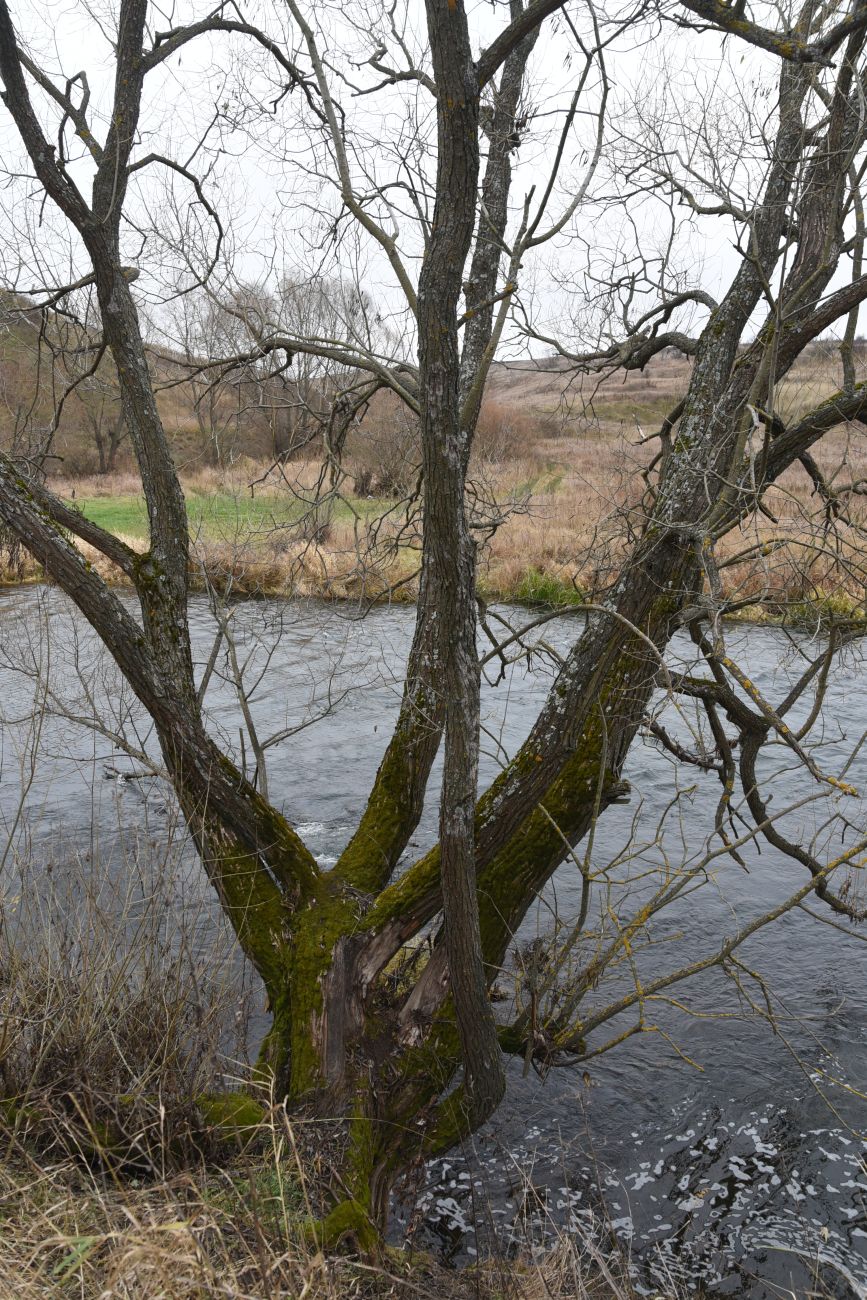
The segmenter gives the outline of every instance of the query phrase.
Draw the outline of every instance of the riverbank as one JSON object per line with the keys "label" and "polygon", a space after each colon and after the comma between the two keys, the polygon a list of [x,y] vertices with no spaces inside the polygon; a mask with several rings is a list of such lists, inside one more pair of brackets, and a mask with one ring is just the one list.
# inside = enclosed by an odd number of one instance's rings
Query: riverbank
{"label": "riverbank", "polygon": [[300,1140],[282,1105],[252,1081],[243,1038],[262,995],[245,977],[225,923],[216,917],[204,949],[196,936],[202,908],[172,906],[184,868],[168,850],[127,861],[128,880],[119,880],[109,859],[63,855],[48,875],[31,857],[11,852],[0,896],[0,1274],[1,1300],[324,1300],[632,1300],[625,1254],[555,1225],[542,1252],[491,1249],[473,1267],[450,1269],[413,1241],[419,1227],[375,1257],[358,1258],[350,1238],[325,1246],[316,1227],[319,1195],[329,1182],[329,1171],[317,1165],[316,1145]]}
{"label": "riverbank", "polygon": [[[865,1035],[863,943],[856,931],[829,929],[800,910],[766,932],[748,957],[780,1008],[782,1034],[737,1004],[726,980],[684,986],[682,1008],[656,1002],[653,1024],[662,1031],[636,1036],[577,1072],[552,1072],[545,1083],[515,1066],[495,1129],[419,1173],[422,1195],[395,1224],[418,1245],[464,1261],[484,1256],[491,1229],[515,1251],[559,1226],[580,1238],[603,1197],[616,1235],[650,1294],[666,1294],[665,1276],[701,1282],[710,1291],[769,1300],[784,1286],[802,1296],[810,1260],[847,1267],[863,1285],[865,1220],[860,1192],[863,1116],[859,1093]],[[242,1156],[171,1159],[160,1143],[193,1130],[193,1150],[202,1150],[201,1122],[190,1099],[223,1086],[243,1086],[245,1065],[267,1027],[261,987],[237,961],[237,948],[163,787],[105,743],[95,749],[68,720],[82,717],[81,691],[101,690],[96,640],[65,599],[26,587],[3,597],[5,666],[0,674],[6,755],[23,755],[19,785],[9,759],[0,788],[0,820],[20,828],[2,879],[0,1038],[5,1093],[39,1089],[86,1148],[91,1141],[73,1096],[101,1141],[123,1098],[130,1135],[151,1151],[149,1182],[133,1171],[132,1213],[145,1214],[134,1195],[154,1183],[199,1178],[199,1167],[218,1183]],[[335,605],[260,603],[235,608],[237,642],[272,630],[280,715],[271,695],[258,706],[269,729],[324,715],[271,752],[271,787],[319,863],[333,863],[362,807],[400,698],[394,686],[412,635],[412,609],[381,609],[361,625]],[[708,884],[678,903],[670,943],[646,945],[636,957],[648,983],[666,965],[714,951],[734,925],[772,907],[792,875],[773,854],[749,854],[749,872],[723,857]],[[622,862],[624,836],[654,843],[671,800],[670,766],[651,743],[634,746],[624,773],[634,792],[630,808],[614,808],[596,827],[594,852],[600,865]],[[540,710],[551,680],[535,656],[515,664],[501,689],[483,687],[486,730],[510,754]],[[840,773],[865,726],[863,665],[850,661],[828,681],[822,769]],[[682,812],[659,847],[660,862],[691,860],[714,830],[719,778],[710,772],[682,794]],[[775,629],[732,629],[731,650],[769,701],[782,699],[792,678],[784,666],[791,643]],[[65,1157],[55,1134],[28,1134],[54,1204],[63,1198],[47,1177]],[[211,716],[231,734],[240,720],[231,683],[214,678]],[[206,599],[190,601],[195,660],[205,661],[214,636]],[[581,885],[568,861],[555,882],[559,916],[577,915]],[[777,808],[804,798],[799,775],[784,764],[773,789]],[[423,814],[414,848],[422,855],[437,835],[436,799]],[[574,634],[574,619],[546,626],[545,640],[561,654]],[[38,761],[28,762],[35,735],[27,714],[34,691],[40,719]],[[487,786],[498,769],[498,755],[486,744],[480,781]],[[867,789],[860,750],[848,779]],[[79,1219],[81,1236],[103,1233],[98,1221]],[[539,925],[533,917],[515,942],[530,943]],[[675,661],[690,653],[683,633],[672,648]],[[333,682],[322,710],[318,683]],[[85,1166],[104,1176],[91,1151]]]}
{"label": "riverbank", "polygon": [[[349,474],[336,493],[323,495],[316,462],[294,462],[279,469],[246,461],[229,470],[199,469],[184,478],[192,541],[191,585],[195,591],[210,587],[234,598],[301,597],[364,603],[413,603],[417,596],[420,547],[418,507],[401,500],[355,494]],[[482,599],[558,609],[579,606],[616,580],[630,533],[639,525],[642,506],[634,482],[644,485],[635,463],[631,477],[623,471],[624,446],[598,439],[594,450],[562,439],[544,443],[544,456],[515,457],[480,469],[473,506],[480,539],[478,585]],[[793,470],[783,481],[772,510],[722,540],[716,551],[722,590],[740,620],[808,626],[863,617],[867,559],[862,553],[860,517],[831,518],[823,508],[816,519],[816,499]],[[52,480],[52,488],[73,507],[138,551],[146,549],[147,513],[133,473]],[[20,548],[12,554],[0,550],[0,583],[40,581],[41,567]],[[125,584],[125,577],[92,547],[80,546],[86,557],[111,584]]]}
{"label": "riverbank", "polygon": [[596,1246],[565,1234],[542,1255],[490,1259],[464,1270],[447,1269],[426,1252],[386,1248],[378,1259],[361,1259],[346,1252],[326,1252],[303,1235],[304,1187],[284,1134],[272,1128],[265,1136],[266,1152],[239,1154],[217,1166],[193,1166],[161,1176],[130,1177],[71,1158],[40,1155],[16,1141],[0,1166],[0,1290],[6,1300],[206,1300],[399,1300],[634,1300],[623,1257],[604,1257]]}
{"label": "riverbank", "polygon": [[[179,865],[167,853],[137,864],[147,887],[118,884],[109,862],[81,858],[45,876],[31,859],[12,854],[0,911],[0,1145],[0,1297],[7,1300],[342,1300],[634,1300],[627,1255],[602,1223],[596,1239],[568,1231],[553,1220],[544,1249],[492,1248],[470,1268],[450,1268],[414,1241],[419,1222],[394,1245],[360,1258],[351,1238],[324,1245],[316,1212],[330,1175],[278,1101],[254,1083],[241,1041],[257,995],[241,973],[225,924],[215,923],[205,952],[196,945],[197,918],[166,904],[177,889]],[[421,1189],[425,1169],[412,1175]]]}
{"label": "riverbank", "polygon": [[[629,1272],[629,1250],[617,1245],[612,1227],[602,1220],[582,1234],[552,1224],[546,1246],[500,1247],[494,1239],[486,1256],[463,1268],[452,1268],[413,1242],[411,1233],[397,1245],[359,1254],[351,1237],[325,1246],[313,1211],[324,1173],[310,1165],[309,1144],[300,1143],[284,1109],[264,1095],[261,1102],[245,1098],[235,1115],[225,1104],[211,1109],[192,1096],[170,1095],[174,1061],[153,1061],[153,1095],[107,1094],[107,1079],[96,1074],[72,1093],[49,1087],[30,1089],[26,1105],[0,1104],[0,1136],[5,1150],[0,1166],[0,1293],[4,1300],[236,1300],[638,1300]],[[161,1070],[170,1086],[165,1100],[159,1095]],[[671,1300],[687,1291],[671,1285]]]}

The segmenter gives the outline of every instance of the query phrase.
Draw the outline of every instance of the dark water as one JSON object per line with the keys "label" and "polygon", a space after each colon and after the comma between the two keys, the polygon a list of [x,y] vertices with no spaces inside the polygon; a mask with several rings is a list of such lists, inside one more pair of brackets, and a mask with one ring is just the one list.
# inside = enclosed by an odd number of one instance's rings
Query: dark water
{"label": "dark water", "polygon": [[[630,1249],[636,1280],[651,1295],[672,1281],[729,1295],[805,1295],[818,1275],[828,1294],[867,1296],[867,949],[867,926],[832,929],[797,908],[754,937],[738,952],[743,964],[766,980],[767,994],[746,974],[742,993],[716,968],[646,1004],[646,1031],[580,1069],[552,1073],[544,1083],[515,1064],[506,1103],[469,1152],[436,1162],[396,1222],[411,1220],[417,1242],[463,1258],[491,1240],[545,1243],[553,1224],[615,1234]],[[165,790],[155,779],[122,779],[140,766],[108,739],[56,714],[60,707],[84,717],[96,706],[146,753],[153,753],[153,739],[91,637],[58,594],[29,589],[0,594],[0,852],[7,839],[42,860],[60,860],[71,845],[96,859],[128,862],[132,841],[159,850],[174,821]],[[233,614],[239,648],[253,676],[268,667],[254,692],[253,710],[262,734],[293,732],[270,752],[269,789],[324,865],[334,861],[360,813],[398,704],[402,666],[412,629],[412,610],[375,611],[359,623],[333,607],[249,603]],[[692,768],[679,773],[651,743],[636,743],[628,763],[632,802],[608,810],[597,832],[591,861],[597,871],[613,862],[611,904],[637,906],[666,870],[700,857],[713,828],[719,780]],[[654,944],[634,953],[640,979],[697,959],[802,884],[801,868],[767,849],[746,848],[746,870],[724,856],[709,864],[706,879],[654,923]],[[834,774],[857,749],[846,779],[867,792],[867,755],[856,748],[867,725],[867,669],[852,652],[833,673],[823,713],[817,762]],[[551,681],[551,665],[541,650],[485,695],[485,778],[524,737]],[[779,632],[755,628],[728,632],[729,647],[769,699],[780,700],[804,656],[821,648],[803,640],[795,647]],[[206,949],[218,923],[205,881],[178,831],[177,867],[168,904],[195,917],[196,940]],[[566,922],[578,909],[580,878],[567,862],[523,927],[519,944],[548,931],[554,911]],[[776,810],[816,794],[816,786],[781,745],[765,759],[764,774]],[[824,798],[792,812],[783,822],[789,833],[841,843],[839,824],[820,830],[833,809]],[[213,681],[212,723],[227,745],[237,748],[239,714],[230,682]],[[192,610],[197,658],[206,661],[213,632],[203,601]],[[579,626],[574,616],[549,624],[541,635],[554,647],[564,648]],[[436,821],[435,783],[410,855],[432,842]],[[626,963],[592,997],[604,1005],[632,984]],[[635,1021],[633,1012],[603,1027],[588,1043],[591,1049]],[[862,800],[849,799],[847,813],[855,832],[865,823]],[[49,706],[37,731],[29,721],[35,693]],[[747,997],[773,1010],[776,1033],[748,1004]],[[665,723],[686,739],[691,718],[686,714]],[[33,687],[36,667],[48,675],[52,697]],[[671,663],[690,656],[686,643],[672,646]],[[5,872],[14,878],[16,856],[8,852]]]}

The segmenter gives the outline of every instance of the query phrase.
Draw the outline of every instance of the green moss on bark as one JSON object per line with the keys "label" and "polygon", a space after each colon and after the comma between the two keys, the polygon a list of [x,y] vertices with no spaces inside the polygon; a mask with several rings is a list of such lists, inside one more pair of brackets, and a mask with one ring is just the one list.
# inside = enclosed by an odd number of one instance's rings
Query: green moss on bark
{"label": "green moss on bark", "polygon": [[354,1199],[348,1199],[336,1206],[325,1218],[321,1227],[322,1245],[329,1249],[349,1245],[363,1253],[370,1254],[375,1252],[380,1242],[380,1234],[364,1206]]}
{"label": "green moss on bark", "polygon": [[264,1121],[267,1113],[264,1107],[248,1094],[241,1092],[200,1094],[195,1101],[206,1126],[243,1138],[251,1137]]}

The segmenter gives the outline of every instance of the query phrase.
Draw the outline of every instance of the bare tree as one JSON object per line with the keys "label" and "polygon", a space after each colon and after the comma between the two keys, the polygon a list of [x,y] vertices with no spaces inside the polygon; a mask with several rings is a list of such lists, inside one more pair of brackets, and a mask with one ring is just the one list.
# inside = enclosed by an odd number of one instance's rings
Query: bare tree
{"label": "bare tree", "polygon": [[[250,366],[212,365],[217,359],[237,353],[240,346],[238,321],[202,290],[183,295],[172,304],[170,335],[172,350],[164,359],[169,373],[163,384],[176,388],[189,397],[205,459],[216,466],[229,465],[248,446],[247,429],[240,427],[251,419],[250,406],[258,407],[257,394],[249,372]],[[247,400],[241,395],[246,385]]]}
{"label": "bare tree", "polygon": [[[545,1067],[591,1054],[586,1036],[633,1007],[644,1015],[647,998],[711,965],[725,965],[749,936],[813,893],[842,915],[859,916],[852,891],[832,878],[861,859],[863,838],[833,857],[789,840],[757,787],[756,760],[766,742],[788,746],[821,800],[848,796],[844,775],[826,772],[785,718],[853,629],[842,628],[782,701],[768,701],[726,651],[720,620],[725,608],[715,556],[716,542],[762,508],[767,489],[833,426],[867,414],[866,394],[848,379],[835,396],[784,424],[768,396],[805,347],[867,298],[867,276],[830,287],[848,252],[863,151],[863,10],[804,9],[785,30],[769,31],[716,0],[683,0],[674,18],[733,32],[782,59],[764,174],[741,219],[742,262],[720,302],[651,285],[657,295],[606,346],[571,351],[578,365],[637,367],[668,345],[694,357],[688,393],[666,422],[645,508],[617,583],[592,604],[528,738],[488,790],[478,797],[479,679],[474,538],[466,495],[469,457],[485,381],[518,289],[523,259],[565,229],[585,199],[603,153],[607,45],[641,10],[605,27],[594,11],[560,16],[582,64],[560,122],[550,177],[511,211],[510,191],[522,89],[540,25],[562,7],[559,0],[511,1],[509,23],[477,55],[462,1],[426,5],[427,46],[417,53],[388,10],[384,44],[365,62],[378,86],[412,86],[432,109],[434,175],[416,184],[374,184],[339,101],[330,50],[312,15],[290,0],[291,34],[275,37],[222,6],[203,20],[150,36],[146,0],[123,0],[118,20],[114,97],[102,140],[93,128],[86,77],[51,80],[22,47],[4,0],[0,0],[0,65],[5,101],[39,187],[65,218],[84,250],[147,504],[150,548],[141,556],[61,503],[8,457],[0,457],[0,519],[38,558],[98,633],[152,720],[178,801],[241,946],[265,982],[273,1019],[258,1065],[293,1111],[332,1125],[334,1185],[323,1193],[324,1236],[375,1243],[395,1175],[422,1155],[449,1147],[488,1117],[503,1095],[505,1052]],[[387,387],[418,417],[421,433],[424,528],[417,620],[399,717],[355,834],[332,870],[322,869],[296,831],[213,739],[193,669],[187,613],[189,542],[184,502],[162,424],[121,241],[132,176],[166,167],[189,185],[193,205],[214,212],[197,174],[168,155],[138,154],[139,122],[148,75],[204,32],[258,45],[304,108],[317,146],[310,166],[336,185],[341,212],[375,244],[398,286],[418,357],[396,359],[342,325],[341,338],[296,334],[242,307],[252,357],[305,353],[365,376],[370,388]],[[554,870],[625,791],[620,771],[659,681],[705,707],[712,748],[668,747],[684,761],[714,764],[723,776],[719,843],[616,922],[563,994],[557,978],[576,946],[568,935],[548,970],[537,966],[512,1024],[497,1024],[488,995],[522,918]],[[607,966],[629,955],[654,914],[705,874],[710,861],[763,836],[806,870],[783,906],[726,936],[711,953],[600,1005],[586,1001]],[[420,817],[433,762],[442,743],[444,764],[438,846],[402,871],[397,868]],[[560,213],[549,217],[559,166],[585,100],[594,122],[584,167]],[[84,560],[71,536],[101,550],[133,583],[141,611],[136,619]],[[674,631],[688,626],[708,672],[669,673],[661,656]],[[664,326],[689,301],[705,305],[705,324],[692,338]],[[409,940],[431,929],[431,949],[408,956],[399,982],[383,977]],[[737,767],[750,824],[736,837],[727,823]],[[93,189],[86,199],[72,164],[73,139],[85,149]],[[415,247],[401,233],[401,204],[414,213],[422,237]],[[522,637],[509,632],[491,653],[504,656]],[[582,868],[588,897],[595,881],[587,857]]]}
{"label": "bare tree", "polygon": [[115,373],[96,340],[88,301],[74,302],[74,289],[61,313],[27,295],[9,294],[4,309],[4,396],[7,409],[15,411],[7,444],[21,455],[21,438],[26,438],[34,465],[56,455],[58,461],[68,457],[54,452],[58,431],[65,435],[64,454],[72,449],[76,457],[97,455],[100,474],[112,470],[125,434]]}

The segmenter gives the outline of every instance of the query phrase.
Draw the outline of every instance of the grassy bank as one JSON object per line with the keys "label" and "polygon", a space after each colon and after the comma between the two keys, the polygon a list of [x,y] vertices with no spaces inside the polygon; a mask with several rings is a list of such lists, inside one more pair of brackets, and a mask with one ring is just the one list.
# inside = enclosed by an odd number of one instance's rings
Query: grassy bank
{"label": "grassy bank", "polygon": [[[651,504],[645,475],[656,442],[641,442],[618,406],[628,399],[622,394],[596,403],[607,418],[570,427],[564,424],[542,437],[509,444],[506,454],[480,456],[474,466],[471,509],[479,540],[478,590],[485,599],[556,607],[575,605],[611,586]],[[240,462],[229,471],[198,467],[183,476],[194,551],[192,580],[200,589],[206,581],[237,596],[306,596],[367,601],[416,599],[420,542],[418,507],[397,497],[356,493],[366,475],[350,459],[337,493],[323,502],[317,495],[321,464],[294,460],[276,471],[264,463]],[[764,496],[764,510],[722,539],[715,550],[722,589],[744,618],[810,625],[863,614],[867,571],[867,497],[859,493],[827,503],[801,466],[795,466]],[[142,551],[147,543],[146,513],[135,475],[128,473],[51,481],[55,490],[87,517]],[[829,482],[843,465],[847,482],[867,480],[867,454],[851,429],[841,427],[827,435],[819,449]],[[38,577],[38,566],[19,554],[0,574],[7,582]],[[88,550],[88,557],[113,583],[121,578],[100,555]],[[664,405],[674,397],[666,391],[653,397]],[[414,472],[406,472],[407,487],[415,482]]]}
{"label": "grassy bank", "polygon": [[278,1143],[274,1151],[241,1155],[219,1167],[186,1169],[168,1178],[127,1178],[92,1169],[80,1160],[39,1157],[18,1146],[0,1164],[0,1294],[7,1300],[245,1300],[475,1300],[629,1300],[635,1295],[622,1260],[603,1256],[597,1247],[565,1234],[542,1255],[488,1259],[468,1270],[448,1269],[423,1252],[392,1248],[373,1260],[324,1251],[302,1233],[304,1191],[283,1136],[272,1132]]}
{"label": "grassy bank", "polygon": [[[207,542],[219,542],[237,538],[253,538],[292,529],[301,523],[311,507],[304,501],[270,491],[255,495],[229,490],[219,484],[211,491],[191,483],[186,493],[187,508],[192,536]],[[148,533],[146,507],[141,494],[123,492],[84,496],[77,492],[67,497],[86,517],[111,533],[144,542]],[[356,519],[369,519],[380,513],[385,504],[373,499],[352,498],[351,502],[340,500],[335,502],[330,512],[333,525],[347,524]]]}
{"label": "grassy bank", "polygon": [[[38,1144],[23,1130],[0,1125],[5,1150],[0,1166],[0,1295],[6,1300],[257,1300],[626,1300],[636,1300],[626,1256],[615,1247],[603,1223],[593,1236],[553,1229],[547,1248],[487,1255],[471,1267],[452,1269],[409,1242],[360,1258],[350,1244],[326,1251],[312,1229],[306,1172],[284,1111],[275,1106],[241,1144],[212,1149],[209,1158],[178,1160],[176,1152],[151,1146],[148,1157],[123,1165],[106,1149],[98,1155],[73,1151],[58,1114],[55,1141]],[[673,1287],[662,1294],[674,1300],[679,1292]]]}

